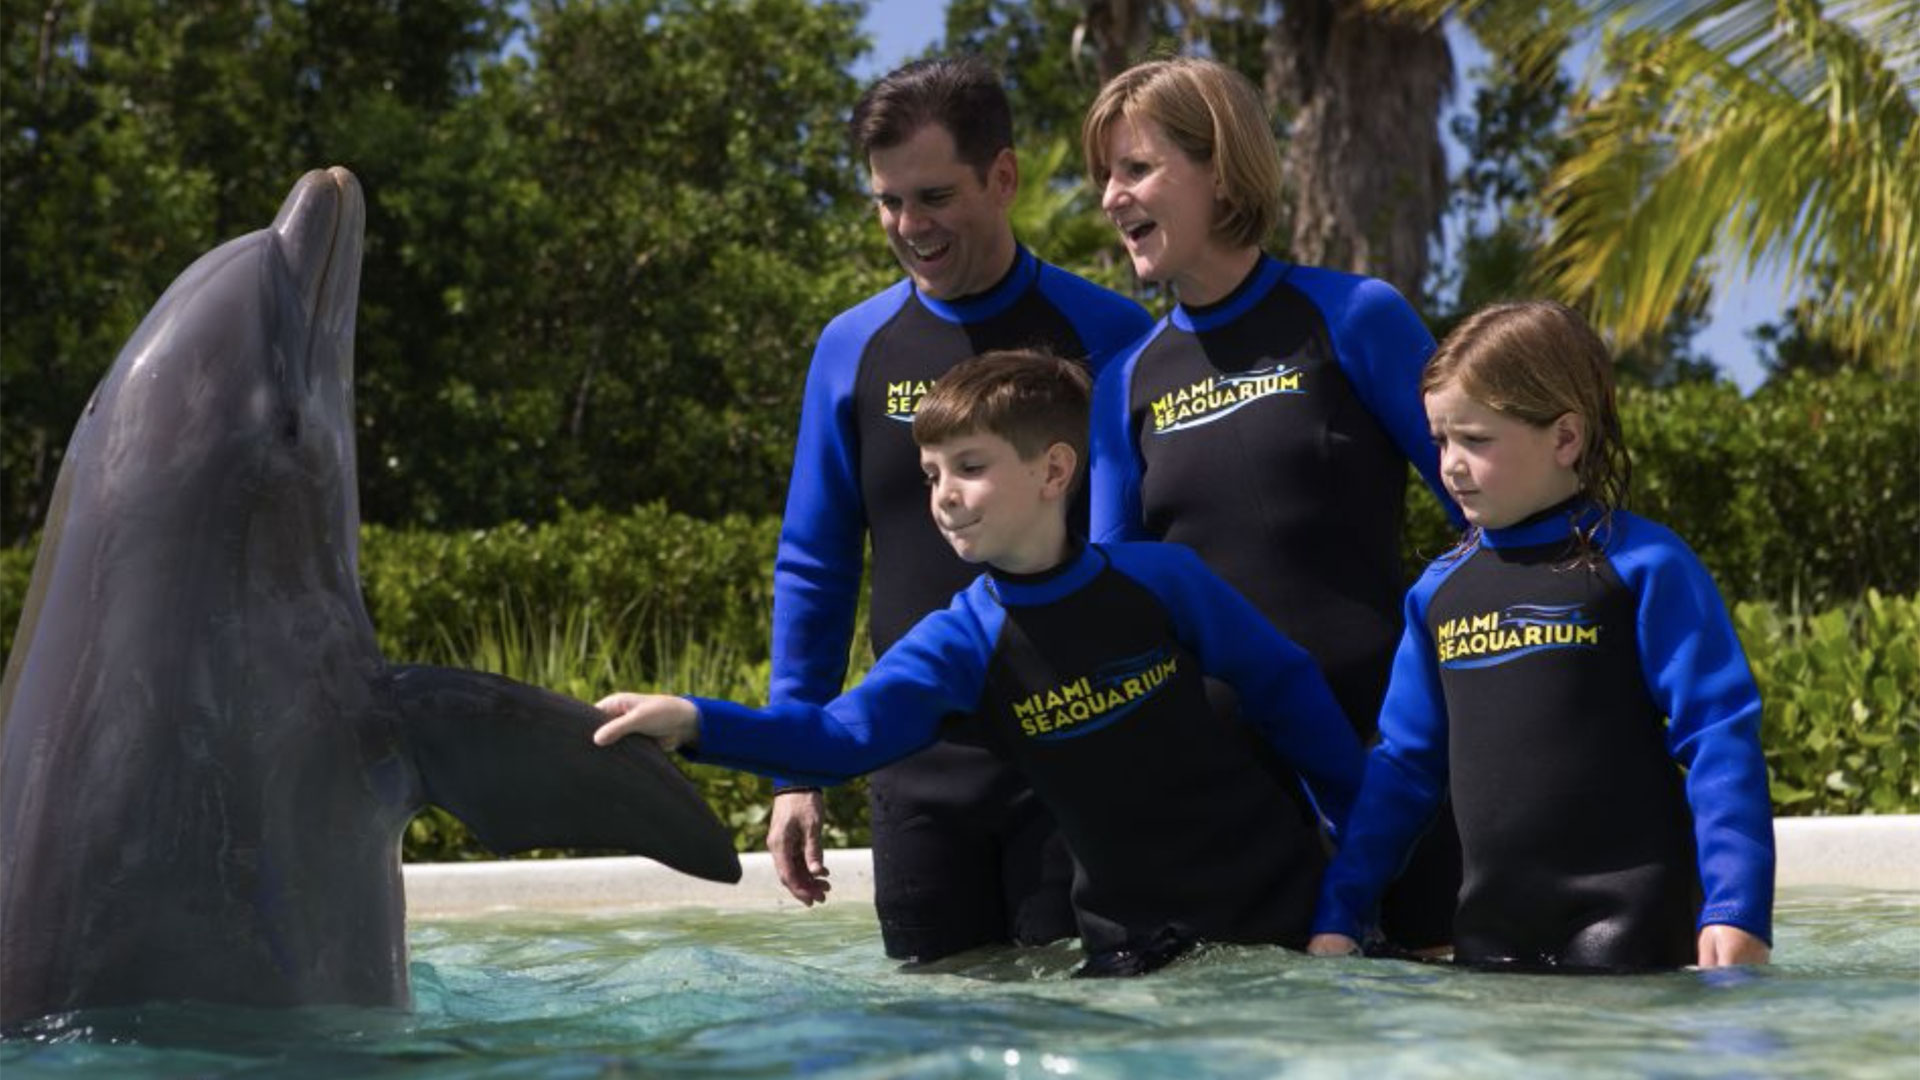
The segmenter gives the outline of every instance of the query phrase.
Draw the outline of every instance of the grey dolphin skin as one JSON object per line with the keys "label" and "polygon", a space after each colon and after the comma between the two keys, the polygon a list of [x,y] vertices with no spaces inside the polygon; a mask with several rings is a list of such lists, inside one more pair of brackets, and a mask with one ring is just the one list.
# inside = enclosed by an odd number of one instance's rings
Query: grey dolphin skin
{"label": "grey dolphin skin", "polygon": [[184,1000],[271,1007],[316,1004],[404,1006],[410,1003],[399,843],[406,822],[426,803],[444,806],[499,852],[546,846],[613,848],[651,856],[694,876],[737,882],[741,871],[727,832],[696,792],[646,739],[595,748],[592,706],[479,672],[387,665],[377,648],[358,582],[352,356],[365,210],[357,180],[338,167],[302,177],[269,228],[232,240],[200,258],[171,285],[128,342],[79,419],[60,475],[0,699],[0,1026],[79,1009]]}

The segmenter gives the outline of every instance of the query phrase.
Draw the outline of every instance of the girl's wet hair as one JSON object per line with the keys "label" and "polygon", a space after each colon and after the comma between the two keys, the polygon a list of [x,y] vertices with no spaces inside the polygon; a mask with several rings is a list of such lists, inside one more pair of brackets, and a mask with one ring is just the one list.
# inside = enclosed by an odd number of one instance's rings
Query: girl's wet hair
{"label": "girl's wet hair", "polygon": [[[1582,491],[1601,511],[1591,528],[1577,531],[1583,559],[1596,554],[1596,537],[1610,522],[1612,511],[1625,505],[1630,493],[1631,463],[1618,412],[1612,358],[1606,344],[1578,312],[1555,301],[1533,300],[1490,305],[1471,314],[1446,336],[1426,365],[1420,382],[1423,396],[1450,385],[1495,412],[1543,429],[1567,413],[1576,413],[1584,419],[1585,443],[1576,470]],[[1465,541],[1471,541],[1478,530],[1469,530]]]}

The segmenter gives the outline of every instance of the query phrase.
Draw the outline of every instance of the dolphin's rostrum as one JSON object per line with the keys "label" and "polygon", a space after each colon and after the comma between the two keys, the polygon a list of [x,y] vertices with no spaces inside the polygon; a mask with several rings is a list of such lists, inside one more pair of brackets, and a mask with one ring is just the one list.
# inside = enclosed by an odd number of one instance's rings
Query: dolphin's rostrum
{"label": "dolphin's rostrum", "polygon": [[478,672],[387,665],[378,651],[358,583],[352,353],[365,209],[356,179],[339,167],[303,176],[269,228],[232,240],[201,257],[173,283],[129,340],[77,424],[60,474],[0,700],[0,1025],[78,1009],[181,999],[273,1006],[314,1004],[403,1005],[409,1001],[398,839],[410,817],[427,802],[447,807],[497,851],[559,845],[633,850],[705,878],[737,881],[741,871],[725,830],[683,777],[645,739],[597,749],[588,737],[600,718],[589,705]]}

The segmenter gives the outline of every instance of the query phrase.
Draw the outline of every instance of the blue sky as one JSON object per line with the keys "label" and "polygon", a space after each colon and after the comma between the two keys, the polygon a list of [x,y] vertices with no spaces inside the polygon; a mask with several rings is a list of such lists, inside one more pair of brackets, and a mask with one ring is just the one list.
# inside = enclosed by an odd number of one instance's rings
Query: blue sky
{"label": "blue sky", "polygon": [[[1711,310],[1711,322],[1695,340],[1696,347],[1714,360],[1722,372],[1749,393],[1764,379],[1753,344],[1744,335],[1749,328],[1773,320],[1786,305],[1781,279],[1778,274],[1763,274],[1748,280],[1717,280],[1716,299]],[[856,73],[865,79],[876,76],[935,42],[943,32],[944,0],[871,0],[865,28],[874,40],[874,50]],[[1458,67],[1463,77],[1479,63],[1479,50],[1470,37],[1450,32]],[[1470,104],[1471,91],[1463,85],[1454,96],[1456,108]],[[1456,166],[1460,160],[1460,149],[1449,143],[1449,153]]]}

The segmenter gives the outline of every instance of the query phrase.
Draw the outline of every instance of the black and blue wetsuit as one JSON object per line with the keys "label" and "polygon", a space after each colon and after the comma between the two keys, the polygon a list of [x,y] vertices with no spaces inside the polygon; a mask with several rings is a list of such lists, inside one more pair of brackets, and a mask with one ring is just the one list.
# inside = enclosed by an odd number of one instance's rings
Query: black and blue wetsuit
{"label": "black and blue wetsuit", "polygon": [[1469,549],[1436,561],[1410,591],[1378,746],[1370,754],[1364,792],[1327,882],[1314,929],[1359,936],[1387,879],[1449,788],[1464,850],[1465,876],[1456,917],[1456,959],[1466,963],[1575,970],[1671,967],[1694,962],[1697,927],[1720,922],[1770,938],[1774,853],[1767,777],[1759,739],[1760,697],[1722,600],[1694,554],[1667,529],[1621,510],[1600,530],[1600,558],[1579,562],[1570,540],[1575,515],[1590,524],[1595,509],[1576,501],[1509,528],[1484,531]]}
{"label": "black and blue wetsuit", "polygon": [[832,784],[932,744],[955,714],[971,715],[983,741],[1022,770],[1058,824],[1078,864],[1072,895],[1084,948],[1096,959],[1129,953],[1148,958],[1133,970],[1147,969],[1196,941],[1304,944],[1324,858],[1319,834],[1274,775],[1247,753],[1243,733],[1207,704],[1202,675],[1222,679],[1242,696],[1241,715],[1308,786],[1323,817],[1337,830],[1357,789],[1363,753],[1316,665],[1189,551],[1171,544],[1088,545],[1064,565],[1040,575],[985,574],[887,650],[861,684],[825,706],[791,703],[760,710],[701,698],[697,756],[703,761]]}
{"label": "black and blue wetsuit", "polygon": [[[906,280],[839,315],[821,334],[810,368],[774,574],[771,704],[824,703],[839,693],[844,680],[868,535],[872,541],[871,641],[878,656],[928,612],[940,609],[979,572],[958,558],[933,525],[910,422],[928,386],[958,361],[995,349],[1035,348],[1087,362],[1095,373],[1151,324],[1138,304],[1045,263],[1021,248],[1007,276],[983,294],[948,302],[924,296]],[[1074,933],[1066,892],[1071,870],[1042,808],[1035,803],[1024,780],[958,728],[953,739],[875,775],[870,783],[876,903],[888,956],[928,960],[986,943],[1041,943]]]}
{"label": "black and blue wetsuit", "polygon": [[[1419,387],[1422,368],[1435,343],[1419,317],[1390,285],[1375,279],[1284,263],[1263,255],[1245,281],[1223,300],[1204,307],[1179,306],[1099,378],[1092,407],[1091,536],[1094,540],[1161,539],[1186,544],[1318,661],[1363,740],[1372,737],[1399,633],[1404,579],[1401,546],[1407,464],[1412,463],[1457,521],[1457,510],[1444,492]],[[1395,896],[1388,930],[1407,946],[1443,945],[1459,876],[1458,854],[1450,831],[1442,826]]]}

